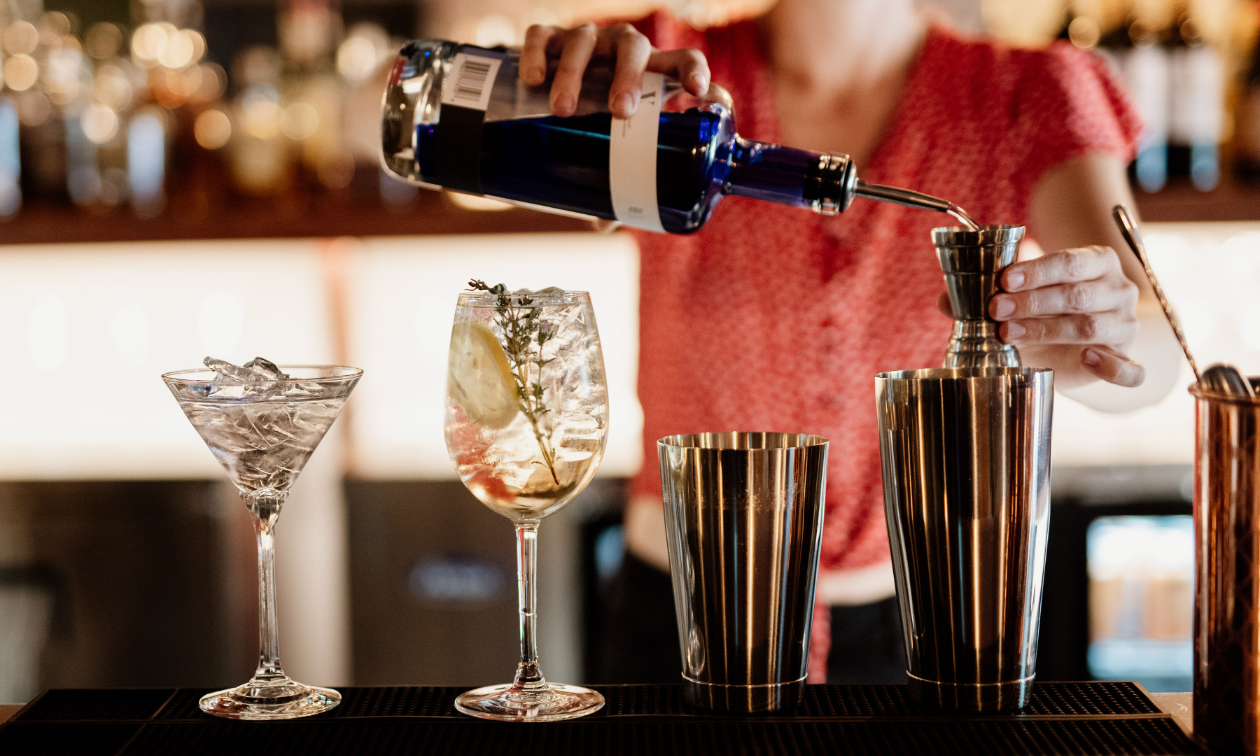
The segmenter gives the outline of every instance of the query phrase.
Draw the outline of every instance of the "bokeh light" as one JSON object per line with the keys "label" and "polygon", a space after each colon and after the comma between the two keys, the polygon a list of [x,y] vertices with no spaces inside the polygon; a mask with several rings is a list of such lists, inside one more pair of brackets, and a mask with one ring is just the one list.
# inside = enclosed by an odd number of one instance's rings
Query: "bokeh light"
{"label": "bokeh light", "polygon": [[96,60],[108,60],[116,56],[121,48],[123,40],[122,32],[117,25],[106,22],[99,22],[91,26],[86,35],[84,43],[84,51],[92,58]]}
{"label": "bokeh light", "polygon": [[231,136],[232,130],[230,119],[223,111],[211,108],[198,115],[194,123],[194,135],[198,144],[205,149],[216,150],[226,145]]}
{"label": "bokeh light", "polygon": [[284,109],[281,121],[281,127],[285,135],[291,139],[299,141],[306,140],[314,134],[319,125],[319,115],[314,106],[306,102],[299,101],[288,104]]}
{"label": "bokeh light", "polygon": [[34,52],[39,42],[39,33],[34,25],[26,21],[18,21],[5,28],[0,38],[0,45],[9,55],[28,55]]}
{"label": "bokeh light", "polygon": [[108,143],[118,134],[119,126],[119,120],[116,112],[106,105],[99,103],[93,103],[84,110],[81,116],[81,127],[88,140],[98,145]]}
{"label": "bokeh light", "polygon": [[39,65],[31,56],[23,54],[9,56],[3,63],[2,74],[4,85],[16,92],[22,92],[33,86],[39,78]]}

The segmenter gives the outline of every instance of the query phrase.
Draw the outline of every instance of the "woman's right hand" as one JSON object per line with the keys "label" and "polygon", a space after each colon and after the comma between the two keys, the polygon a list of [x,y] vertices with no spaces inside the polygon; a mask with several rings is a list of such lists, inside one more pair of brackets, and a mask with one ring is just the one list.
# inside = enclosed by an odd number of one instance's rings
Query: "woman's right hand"
{"label": "woman's right hand", "polygon": [[558,57],[559,61],[550,94],[551,109],[558,116],[569,117],[575,112],[585,69],[593,56],[609,57],[615,61],[614,78],[609,94],[609,107],[613,115],[620,118],[629,118],[638,107],[644,71],[666,74],[679,81],[687,92],[697,96],[705,95],[710,81],[710,72],[704,55],[695,49],[656,50],[643,34],[627,23],[619,23],[600,29],[590,22],[567,30],[554,26],[532,25],[527,29],[520,59],[520,77],[527,85],[538,86],[545,83],[549,58]]}

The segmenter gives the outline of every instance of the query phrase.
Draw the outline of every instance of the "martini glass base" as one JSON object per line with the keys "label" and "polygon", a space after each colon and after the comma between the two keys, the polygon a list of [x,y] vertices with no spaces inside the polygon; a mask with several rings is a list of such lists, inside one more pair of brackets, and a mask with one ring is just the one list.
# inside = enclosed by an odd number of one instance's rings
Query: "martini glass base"
{"label": "martini glass base", "polygon": [[219,717],[242,720],[266,720],[289,719],[311,716],[333,709],[341,703],[341,696],[336,690],[307,686],[287,679],[282,682],[263,685],[252,680],[240,686],[208,694],[200,699],[199,706],[203,712]]}
{"label": "martini glass base", "polygon": [[552,683],[543,691],[529,692],[516,688],[511,683],[484,687],[465,692],[456,699],[455,706],[458,711],[479,718],[502,721],[543,722],[573,719],[594,713],[604,706],[605,700],[600,693],[583,687]]}

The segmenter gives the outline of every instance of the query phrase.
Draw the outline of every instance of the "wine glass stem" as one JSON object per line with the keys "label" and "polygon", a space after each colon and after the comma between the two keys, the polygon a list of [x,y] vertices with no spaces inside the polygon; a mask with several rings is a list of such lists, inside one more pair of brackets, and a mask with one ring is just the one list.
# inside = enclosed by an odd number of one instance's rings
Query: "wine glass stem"
{"label": "wine glass stem", "polygon": [[258,543],[260,648],[259,664],[254,677],[255,682],[283,681],[287,678],[280,665],[278,649],[278,624],[274,574],[275,558],[274,527],[284,496],[272,497],[259,497],[252,502],[251,509],[253,514]]}
{"label": "wine glass stem", "polygon": [[537,561],[536,546],[538,522],[519,523],[516,528],[518,575],[518,598],[519,602],[521,659],[516,676],[514,687],[528,691],[546,690],[546,682],[539,668],[536,639],[536,571]]}

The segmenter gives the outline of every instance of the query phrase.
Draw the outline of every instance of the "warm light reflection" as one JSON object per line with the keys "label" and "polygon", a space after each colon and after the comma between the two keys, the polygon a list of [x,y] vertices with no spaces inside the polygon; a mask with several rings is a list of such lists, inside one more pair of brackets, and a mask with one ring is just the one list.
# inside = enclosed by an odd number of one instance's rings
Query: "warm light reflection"
{"label": "warm light reflection", "polygon": [[319,125],[319,115],[314,106],[309,103],[298,101],[290,104],[284,108],[281,120],[281,127],[285,135],[291,139],[301,141],[310,138],[316,131]]}
{"label": "warm light reflection", "polygon": [[114,110],[103,104],[95,103],[86,107],[81,116],[81,127],[86,138],[96,144],[106,144],[118,134],[119,120]]}
{"label": "warm light reflection", "polygon": [[198,115],[194,124],[194,135],[198,144],[205,149],[214,150],[223,147],[230,139],[232,130],[230,119],[223,111],[216,109],[209,109]]}
{"label": "warm light reflection", "polygon": [[4,61],[2,71],[3,82],[6,87],[17,92],[25,91],[35,84],[39,75],[39,67],[35,59],[25,54],[20,54],[9,57]]}
{"label": "warm light reflection", "polygon": [[90,27],[85,37],[84,48],[86,53],[91,57],[97,60],[107,60],[116,56],[121,48],[123,39],[122,33],[118,26],[105,22],[99,22]]}
{"label": "warm light reflection", "polygon": [[33,24],[25,21],[17,21],[5,28],[0,38],[0,45],[9,55],[28,55],[34,52],[39,42],[39,32]]}

